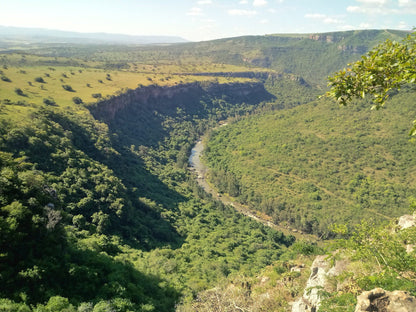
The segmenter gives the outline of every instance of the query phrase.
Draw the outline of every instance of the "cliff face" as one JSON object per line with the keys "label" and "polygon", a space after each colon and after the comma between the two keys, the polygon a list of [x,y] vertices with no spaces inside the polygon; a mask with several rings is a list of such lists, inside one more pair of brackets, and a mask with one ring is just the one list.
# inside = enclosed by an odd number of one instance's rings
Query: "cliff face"
{"label": "cliff face", "polygon": [[173,86],[148,86],[128,91],[122,94],[91,105],[89,109],[95,118],[106,123],[112,133],[116,134],[117,140],[125,146],[156,145],[168,135],[169,130],[166,121],[172,118],[179,118],[188,120],[201,119],[209,117],[221,118],[225,117],[225,110],[238,112],[240,107],[247,107],[247,105],[255,105],[263,101],[269,100],[274,97],[264,89],[263,84],[254,82],[225,84],[198,82]]}
{"label": "cliff face", "polygon": [[99,102],[89,107],[90,110],[94,117],[105,122],[111,122],[121,113],[132,108],[168,114],[175,112],[178,107],[190,112],[196,113],[198,109],[197,105],[203,97],[222,98],[226,97],[228,102],[234,103],[245,102],[251,104],[257,103],[273,98],[264,88],[263,84],[254,82],[246,83],[218,84],[219,83],[202,83],[196,82],[194,83],[184,84],[172,86],[157,86],[153,85],[130,90],[120,95]]}
{"label": "cliff face", "polygon": [[317,34],[311,34],[308,38],[316,41],[320,41],[324,42],[331,43],[338,41],[340,41],[344,39],[343,37],[339,38],[339,37],[333,35]]}

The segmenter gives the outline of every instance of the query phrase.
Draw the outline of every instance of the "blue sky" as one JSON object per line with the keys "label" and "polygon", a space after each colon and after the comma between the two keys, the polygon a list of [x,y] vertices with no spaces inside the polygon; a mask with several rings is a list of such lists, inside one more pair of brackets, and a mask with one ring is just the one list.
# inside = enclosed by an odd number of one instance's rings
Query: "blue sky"
{"label": "blue sky", "polygon": [[221,0],[55,0],[0,0],[0,26],[34,27],[85,32],[101,32],[137,35],[169,35],[180,36],[189,40],[197,41],[244,35],[260,35],[276,33],[310,33],[357,29],[402,29],[409,30],[416,26],[416,0]]}

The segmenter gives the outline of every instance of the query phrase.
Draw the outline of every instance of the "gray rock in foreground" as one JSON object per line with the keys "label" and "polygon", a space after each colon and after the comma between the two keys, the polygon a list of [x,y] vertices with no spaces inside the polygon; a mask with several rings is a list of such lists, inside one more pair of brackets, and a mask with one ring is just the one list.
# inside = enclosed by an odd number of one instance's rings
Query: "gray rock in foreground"
{"label": "gray rock in foreground", "polygon": [[376,311],[383,312],[412,312],[416,311],[416,298],[403,291],[394,291],[392,292],[386,291],[380,288],[376,288],[372,290],[364,292],[357,298],[357,304],[354,312]]}

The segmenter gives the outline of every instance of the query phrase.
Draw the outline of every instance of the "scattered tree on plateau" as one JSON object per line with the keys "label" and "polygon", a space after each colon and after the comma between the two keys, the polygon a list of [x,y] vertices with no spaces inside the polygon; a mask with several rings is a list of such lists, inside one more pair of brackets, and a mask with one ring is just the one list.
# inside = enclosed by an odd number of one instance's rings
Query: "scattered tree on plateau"
{"label": "scattered tree on plateau", "polygon": [[[331,88],[327,95],[334,98],[343,105],[348,104],[353,98],[358,97],[364,98],[366,94],[372,94],[374,97],[374,101],[373,109],[378,109],[382,107],[389,96],[389,92],[393,89],[398,89],[406,83],[416,83],[416,31],[406,37],[402,42],[396,42],[388,40],[376,47],[358,61],[352,64],[349,64],[349,68],[341,70],[333,76],[329,78],[329,85]],[[410,133],[412,135],[416,135],[416,121],[414,121],[414,125]]]}

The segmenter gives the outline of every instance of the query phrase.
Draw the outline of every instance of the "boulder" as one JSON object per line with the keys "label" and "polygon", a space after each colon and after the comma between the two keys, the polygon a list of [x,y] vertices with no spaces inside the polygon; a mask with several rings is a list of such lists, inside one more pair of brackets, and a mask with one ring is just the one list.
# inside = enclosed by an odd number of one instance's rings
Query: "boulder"
{"label": "boulder", "polygon": [[416,298],[403,291],[394,291],[392,292],[386,291],[380,288],[377,288],[370,291],[363,292],[357,299],[357,304],[354,312],[376,311],[381,312],[412,312],[416,311]]}
{"label": "boulder", "polygon": [[322,289],[324,289],[326,282],[327,272],[329,268],[329,264],[325,256],[317,256],[314,261],[311,267],[311,274],[308,280],[302,297],[292,304],[292,312],[314,312],[318,311],[320,304],[321,298],[320,293]]}
{"label": "boulder", "polygon": [[400,229],[404,229],[412,227],[416,225],[416,215],[414,214],[412,215],[405,215],[401,216],[398,220],[398,225]]}

